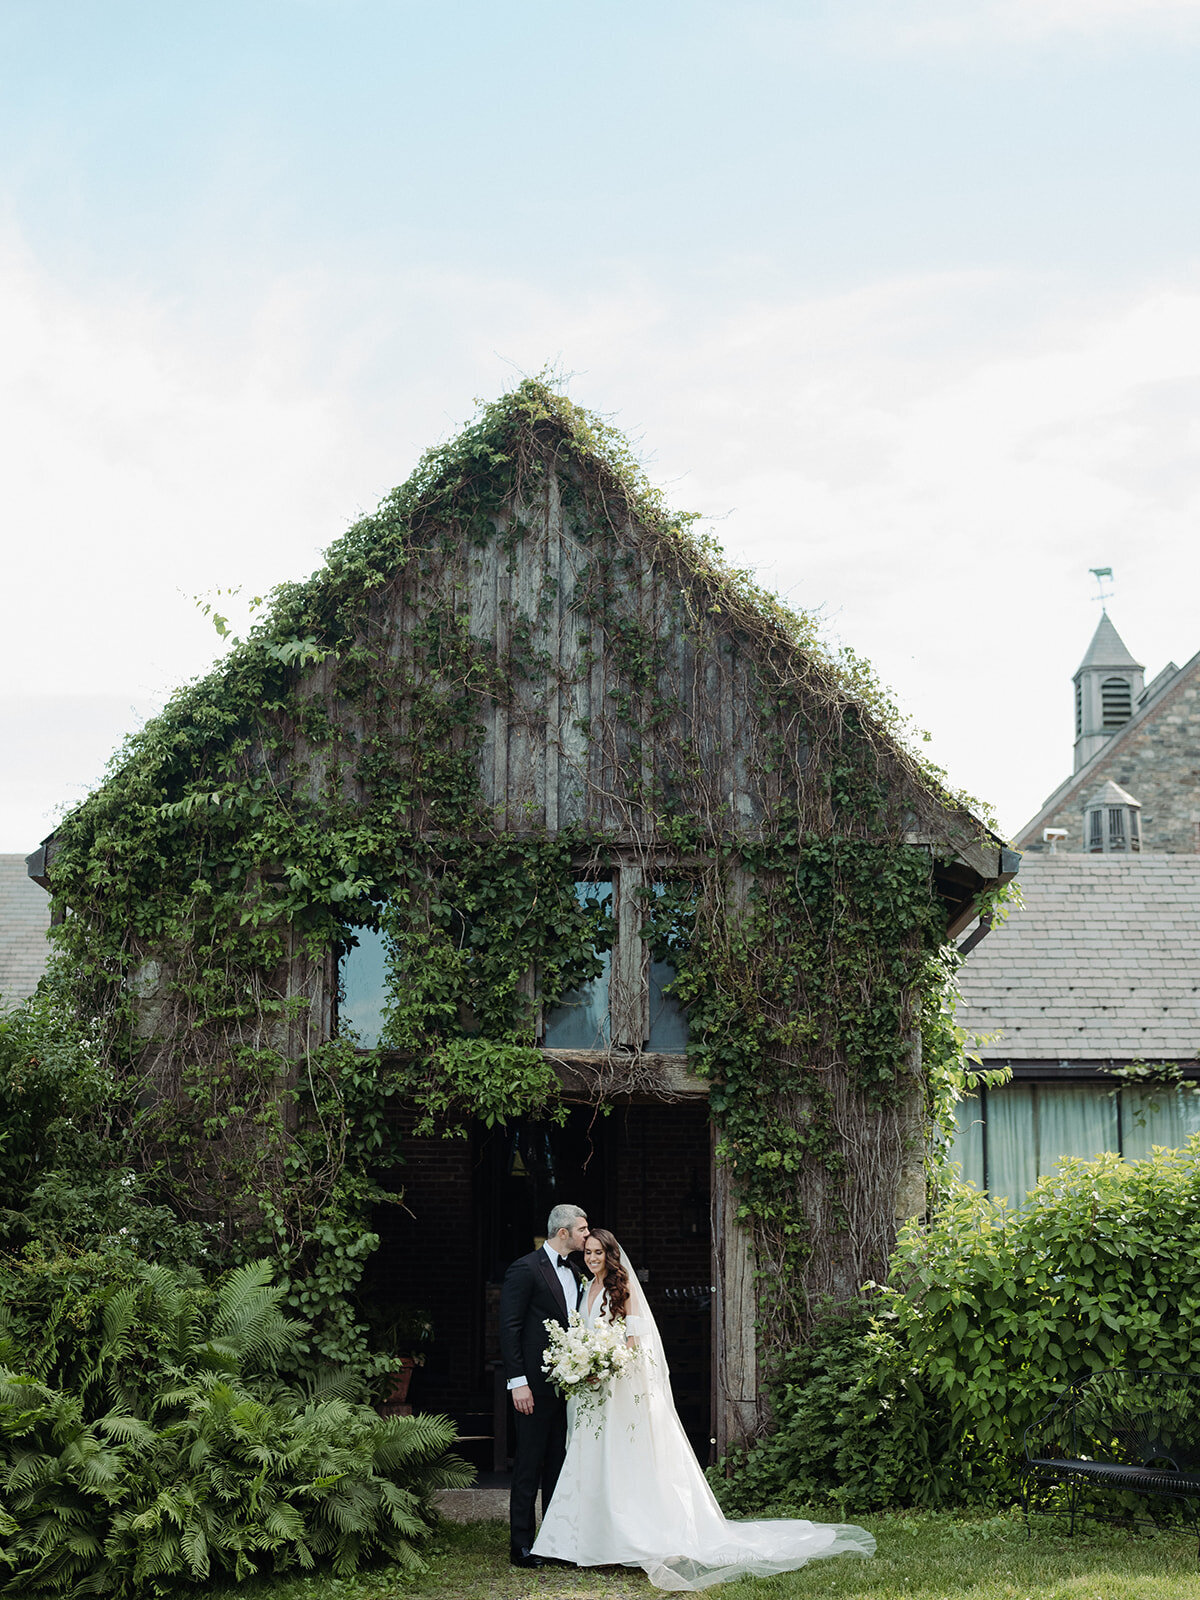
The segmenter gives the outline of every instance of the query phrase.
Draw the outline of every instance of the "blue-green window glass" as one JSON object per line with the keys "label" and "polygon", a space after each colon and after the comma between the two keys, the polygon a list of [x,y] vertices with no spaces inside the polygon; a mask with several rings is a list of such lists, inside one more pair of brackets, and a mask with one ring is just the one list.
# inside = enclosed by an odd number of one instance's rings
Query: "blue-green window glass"
{"label": "blue-green window glass", "polygon": [[[649,964],[649,1031],[647,1043],[649,1049],[657,1052],[681,1054],[686,1051],[688,1036],[688,1023],[686,1010],[674,997],[666,992],[676,977],[676,969],[669,959],[654,959],[652,954]],[[661,897],[666,893],[666,885],[657,882],[653,887],[654,896]]]}
{"label": "blue-green window glass", "polygon": [[386,993],[388,947],[383,934],[371,928],[359,928],[355,933],[357,942],[342,955],[339,966],[338,1032],[343,1036],[354,1033],[358,1044],[365,1048],[372,1048],[380,1042]]}
{"label": "blue-green window glass", "polygon": [[[598,976],[576,989],[565,992],[559,1003],[547,1012],[544,1028],[544,1043],[547,1048],[593,1050],[607,1047],[611,1039],[609,1002],[610,994],[611,951],[597,952],[602,969]],[[575,892],[580,904],[596,900],[611,915],[613,903],[613,885],[611,881],[576,881]]]}

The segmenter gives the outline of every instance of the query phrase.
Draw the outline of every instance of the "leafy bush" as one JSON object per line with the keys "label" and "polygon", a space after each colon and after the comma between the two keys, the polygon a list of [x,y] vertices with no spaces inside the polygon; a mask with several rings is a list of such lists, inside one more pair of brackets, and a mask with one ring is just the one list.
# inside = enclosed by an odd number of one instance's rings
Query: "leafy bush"
{"label": "leafy bush", "polygon": [[[431,1494],[470,1481],[471,1470],[447,1452],[454,1429],[444,1418],[382,1418],[337,1392],[340,1374],[325,1373],[325,1391],[296,1392],[279,1373],[296,1365],[308,1329],[282,1312],[283,1293],[262,1263],[230,1273],[216,1289],[162,1267],[124,1265],[107,1284],[95,1257],[8,1265],[2,1287],[10,1295],[0,1344],[0,1565],[0,1594],[164,1594],[186,1582],[331,1563],[340,1574],[377,1555],[419,1568],[416,1545],[432,1523]],[[24,1347],[32,1370],[14,1371],[13,1358]],[[37,1317],[46,1312],[44,1347],[36,1342]]]}
{"label": "leafy bush", "polygon": [[894,1506],[935,1506],[980,1496],[991,1486],[972,1439],[955,1436],[949,1407],[934,1396],[912,1360],[894,1317],[875,1298],[849,1313],[833,1309],[818,1325],[809,1344],[788,1355],[772,1392],[775,1431],[748,1451],[731,1455],[711,1477],[722,1506],[732,1514],[751,1514],[769,1504],[801,1506],[826,1499],[859,1512]]}
{"label": "leafy bush", "polygon": [[818,1326],[810,1343],[785,1359],[772,1394],[776,1431],[746,1452],[729,1456],[713,1484],[726,1509],[739,1513],[824,1498],[864,1511],[885,1506],[946,1504],[1015,1491],[1014,1469],[1025,1429],[1072,1380],[1114,1366],[1193,1368],[1194,1330],[1200,1320],[1200,1134],[1181,1152],[1159,1150],[1148,1160],[1126,1163],[1113,1156],[1066,1161],[1040,1182],[1020,1211],[958,1183],[929,1223],[905,1227],[892,1259],[890,1286],[874,1288],[855,1314],[834,1316]]}
{"label": "leafy bush", "polygon": [[1157,1150],[1150,1159],[1125,1163],[1114,1156],[1064,1161],[1033,1190],[1025,1206],[1015,1211],[965,1186],[958,1186],[927,1227],[911,1225],[903,1231],[892,1263],[892,1286],[885,1292],[914,1362],[934,1392],[946,1400],[956,1429],[971,1432],[996,1461],[1009,1461],[1020,1448],[1023,1431],[1067,1383],[1094,1371],[1121,1365],[1186,1370],[1197,1365],[1193,1344],[1200,1311],[1200,1134],[1181,1151]]}
{"label": "leafy bush", "polygon": [[206,1264],[211,1262],[210,1229],[181,1222],[173,1210],[153,1200],[144,1174],[113,1159],[113,1133],[122,1105],[121,1088],[105,1060],[99,1025],[74,1016],[53,967],[34,996],[0,1012],[0,1241],[11,1247],[36,1240],[49,1250],[101,1248],[108,1252]]}

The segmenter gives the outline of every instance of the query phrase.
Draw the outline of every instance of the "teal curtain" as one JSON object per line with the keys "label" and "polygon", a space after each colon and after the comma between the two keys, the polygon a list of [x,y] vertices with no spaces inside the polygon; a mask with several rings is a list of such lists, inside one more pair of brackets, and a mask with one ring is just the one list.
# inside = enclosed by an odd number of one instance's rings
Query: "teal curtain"
{"label": "teal curtain", "polygon": [[1120,1131],[1116,1096],[1106,1084],[1074,1084],[1046,1083],[1037,1085],[1035,1100],[1038,1176],[1051,1172],[1059,1161],[1068,1157],[1091,1159],[1104,1152],[1120,1153]]}
{"label": "teal curtain", "polygon": [[981,1189],[986,1187],[985,1179],[982,1106],[979,1095],[972,1095],[958,1101],[955,1107],[956,1130],[951,1149],[952,1159],[960,1164],[963,1179]]}
{"label": "teal curtain", "polygon": [[1147,1158],[1155,1145],[1174,1149],[1182,1147],[1189,1136],[1200,1130],[1200,1096],[1190,1084],[1186,1086],[1165,1086],[1158,1088],[1130,1088],[1122,1090],[1122,1118],[1123,1152],[1127,1159]]}
{"label": "teal curtain", "polygon": [[987,1160],[987,1188],[993,1198],[1005,1197],[1014,1205],[1022,1204],[1028,1191],[1035,1185],[1038,1174],[1035,1096],[1038,1085],[1011,1083],[1000,1089],[986,1091],[984,1104]]}
{"label": "teal curtain", "polygon": [[1071,1156],[1089,1159],[1108,1151],[1130,1160],[1146,1158],[1154,1145],[1179,1148],[1200,1128],[1200,1095],[1187,1086],[1114,1090],[1110,1081],[1084,1083],[1010,1083],[959,1103],[956,1109],[957,1129],[950,1154],[962,1165],[964,1177],[1019,1207],[1030,1189],[1060,1161]]}

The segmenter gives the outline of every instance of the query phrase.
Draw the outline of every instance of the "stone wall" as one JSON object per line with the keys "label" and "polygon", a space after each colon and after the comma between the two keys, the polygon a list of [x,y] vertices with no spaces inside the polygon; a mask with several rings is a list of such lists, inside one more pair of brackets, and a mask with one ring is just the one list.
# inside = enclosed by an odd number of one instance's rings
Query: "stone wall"
{"label": "stone wall", "polygon": [[1172,684],[1106,745],[1080,773],[1052,797],[1014,842],[1021,851],[1043,852],[1042,829],[1067,828],[1069,837],[1058,849],[1076,852],[1085,848],[1083,814],[1085,802],[1109,778],[1140,802],[1144,851],[1186,854],[1200,853],[1200,661],[1193,661],[1180,672]]}

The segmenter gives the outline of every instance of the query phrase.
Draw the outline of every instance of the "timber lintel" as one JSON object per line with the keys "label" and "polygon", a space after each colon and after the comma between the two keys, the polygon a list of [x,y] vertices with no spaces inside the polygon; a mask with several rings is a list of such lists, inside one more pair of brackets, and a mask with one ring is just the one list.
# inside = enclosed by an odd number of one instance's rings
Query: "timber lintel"
{"label": "timber lintel", "polygon": [[709,1083],[688,1071],[686,1057],[652,1052],[563,1050],[543,1051],[558,1070],[565,1098],[593,1103],[599,1096],[636,1100],[707,1100]]}

